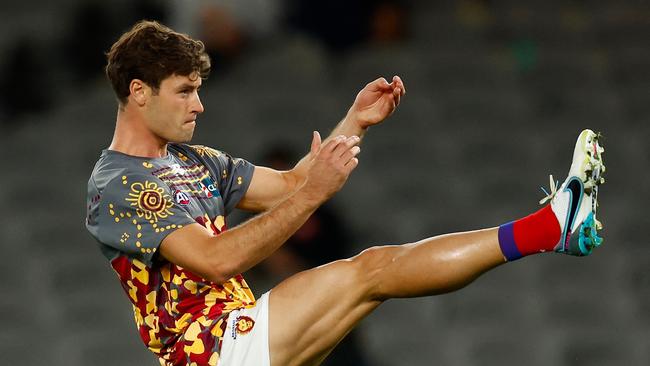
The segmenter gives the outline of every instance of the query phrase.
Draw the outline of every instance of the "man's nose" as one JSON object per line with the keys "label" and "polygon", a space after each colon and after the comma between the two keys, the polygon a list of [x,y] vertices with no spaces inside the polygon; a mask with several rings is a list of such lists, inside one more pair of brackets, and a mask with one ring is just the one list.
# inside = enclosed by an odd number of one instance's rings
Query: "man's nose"
{"label": "man's nose", "polygon": [[192,106],[192,112],[195,113],[199,114],[204,112],[204,108],[199,96],[197,94],[195,101]]}

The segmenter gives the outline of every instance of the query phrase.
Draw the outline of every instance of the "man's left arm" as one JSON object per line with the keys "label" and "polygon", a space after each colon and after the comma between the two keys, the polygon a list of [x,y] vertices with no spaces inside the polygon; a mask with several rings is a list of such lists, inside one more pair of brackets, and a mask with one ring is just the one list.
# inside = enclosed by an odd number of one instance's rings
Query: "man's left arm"
{"label": "man's left arm", "polygon": [[[382,77],[375,80],[366,85],[357,95],[354,102],[343,119],[333,130],[323,144],[335,137],[340,135],[348,137],[354,135],[363,138],[369,127],[379,124],[395,111],[405,93],[404,83],[399,76],[394,76],[390,83]],[[257,212],[264,211],[278,204],[303,184],[308,164],[311,158],[311,152],[306,155],[290,170],[280,171],[260,166],[256,167],[249,188],[237,207],[244,210]]]}

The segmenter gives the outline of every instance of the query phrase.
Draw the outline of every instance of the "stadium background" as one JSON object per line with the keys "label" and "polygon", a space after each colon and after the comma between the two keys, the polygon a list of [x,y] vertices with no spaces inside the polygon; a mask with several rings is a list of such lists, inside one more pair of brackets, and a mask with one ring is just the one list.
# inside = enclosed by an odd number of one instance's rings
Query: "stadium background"
{"label": "stadium background", "polygon": [[608,173],[601,200],[605,245],[588,260],[549,255],[533,257],[496,269],[462,291],[441,297],[389,301],[359,326],[364,350],[372,365],[650,365],[650,249],[648,240],[650,184],[648,142],[650,135],[650,9],[648,1],[482,1],[324,2],[316,5],[306,1],[215,1],[210,11],[194,17],[199,1],[117,1],[107,2],[30,0],[5,2],[0,6],[0,140],[4,154],[0,192],[0,250],[0,365],[157,365],[139,341],[128,304],[114,275],[84,227],[86,181],[100,150],[109,145],[116,109],[109,85],[101,76],[102,52],[119,33],[141,16],[162,20],[194,33],[200,21],[218,19],[228,26],[215,29],[231,38],[216,40],[215,66],[201,96],[207,112],[199,119],[195,140],[256,162],[268,146],[282,141],[306,152],[313,128],[326,133],[343,115],[359,88],[379,75],[401,74],[409,91],[398,112],[383,126],[371,129],[364,143],[360,166],[335,201],[356,239],[350,254],[374,244],[409,242],[429,235],[497,225],[535,210],[550,172],[564,180],[577,132],[586,127],[604,132]]}

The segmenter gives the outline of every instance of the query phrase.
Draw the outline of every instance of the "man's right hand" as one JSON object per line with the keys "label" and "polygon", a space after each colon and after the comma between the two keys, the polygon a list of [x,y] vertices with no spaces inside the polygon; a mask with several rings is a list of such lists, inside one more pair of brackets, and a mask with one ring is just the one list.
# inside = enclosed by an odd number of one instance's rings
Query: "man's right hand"
{"label": "man's right hand", "polygon": [[321,145],[321,138],[319,133],[314,131],[311,147],[311,157],[305,181],[299,191],[304,194],[309,199],[320,205],[341,189],[352,171],[358,164],[357,156],[360,151],[358,144],[361,139],[357,136],[346,137],[341,135],[333,138]]}
{"label": "man's right hand", "polygon": [[[216,283],[223,283],[236,274],[244,272],[266,258],[278,248],[303,225],[307,218],[325,201],[341,188],[351,172],[359,164],[356,155],[361,151],[357,145],[360,139],[356,136],[348,138],[341,136],[335,137],[322,144],[319,134],[315,131],[306,168],[306,177],[300,187],[295,193],[260,215],[234,228],[225,231],[217,236],[199,224],[188,225],[169,234],[161,243],[160,252],[165,259]],[[262,190],[264,175],[257,183]]]}

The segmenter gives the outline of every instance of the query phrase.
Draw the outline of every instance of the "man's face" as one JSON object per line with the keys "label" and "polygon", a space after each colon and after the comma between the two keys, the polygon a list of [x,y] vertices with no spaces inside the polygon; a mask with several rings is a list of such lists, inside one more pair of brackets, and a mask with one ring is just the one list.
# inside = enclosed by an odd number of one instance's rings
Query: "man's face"
{"label": "man's face", "polygon": [[193,135],[197,116],[204,111],[198,93],[202,80],[195,73],[188,76],[173,75],[162,80],[157,95],[152,92],[144,111],[148,128],[162,139],[168,142],[189,142]]}

